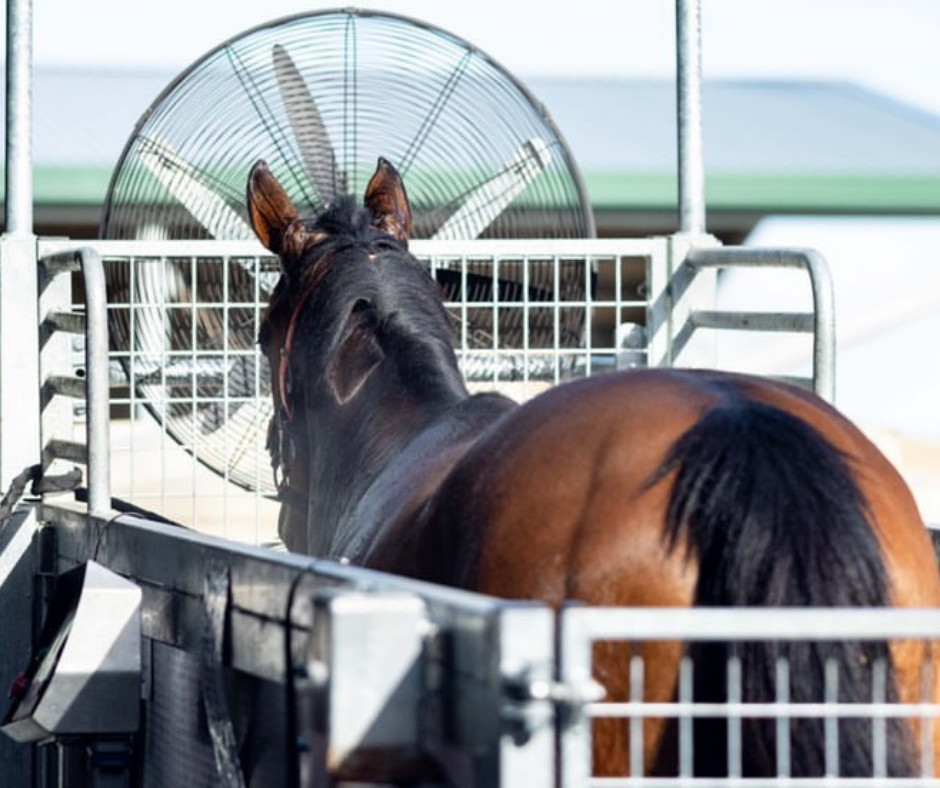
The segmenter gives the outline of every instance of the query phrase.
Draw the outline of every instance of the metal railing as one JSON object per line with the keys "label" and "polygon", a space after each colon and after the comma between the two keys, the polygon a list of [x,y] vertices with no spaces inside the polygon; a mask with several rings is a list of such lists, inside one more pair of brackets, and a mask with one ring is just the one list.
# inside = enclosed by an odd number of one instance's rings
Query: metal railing
{"label": "metal railing", "polygon": [[[627,367],[673,363],[694,333],[706,328],[765,329],[812,334],[814,341],[814,381],[804,381],[825,395],[831,393],[832,335],[831,293],[821,259],[797,250],[695,249],[673,275],[668,275],[668,238],[552,241],[413,242],[412,250],[439,280],[455,323],[455,349],[472,389],[497,389],[522,400],[562,381]],[[112,487],[115,495],[192,526],[259,544],[272,540],[277,505],[266,498],[275,492],[263,441],[272,411],[267,364],[255,343],[269,291],[278,278],[277,261],[255,242],[96,241],[82,247],[100,256],[111,283],[107,316],[112,335],[109,365],[112,423]],[[698,303],[681,321],[671,310],[699,273],[718,267],[741,266],[805,267],[817,304],[813,314],[717,313],[709,301]],[[73,241],[40,240],[42,259],[74,258],[77,248]],[[48,329],[79,330],[84,319],[59,308],[46,317]],[[651,354],[653,336],[666,331],[667,352]],[[67,369],[44,369],[55,387],[73,372]],[[43,443],[72,438],[48,434]],[[77,357],[73,366],[93,369]]]}
{"label": "metal railing", "polygon": [[[692,250],[685,263],[695,272],[710,269],[797,269],[806,273],[812,295],[813,310],[806,313],[726,312],[698,310],[692,312],[689,323],[690,329],[705,328],[750,331],[792,332],[811,334],[813,341],[811,378],[795,381],[812,388],[820,397],[832,403],[835,397],[835,312],[833,286],[828,266],[822,255],[814,250],[746,247],[717,247]],[[676,345],[685,340],[681,333],[676,339]]]}
{"label": "metal railing", "polygon": [[[559,681],[579,696],[589,698],[596,686],[594,656],[599,645],[623,647],[624,664],[618,684],[623,688],[621,697],[592,698],[562,723],[560,788],[668,786],[834,786],[940,786],[935,767],[934,736],[940,723],[940,711],[930,657],[940,634],[940,609],[825,609],[709,608],[679,609],[566,607],[559,615]],[[840,703],[838,669],[834,662],[826,666],[823,695],[812,702],[791,702],[789,661],[782,655],[776,662],[776,696],[763,702],[742,702],[742,661],[733,655],[726,660],[726,700],[706,702],[693,696],[693,675],[697,668],[688,652],[693,643],[742,644],[769,641],[784,655],[789,645],[869,640],[903,641],[907,649],[918,643],[923,649],[920,699],[891,700],[885,680],[885,664],[874,664],[870,703]],[[749,719],[772,720],[775,729],[776,775],[764,777],[743,776],[742,724]],[[900,777],[887,774],[886,723],[892,719],[919,720],[919,777]],[[644,645],[682,644],[676,688],[671,698],[646,697]],[[846,720],[871,722],[871,771],[869,776],[839,776],[839,725]],[[821,720],[826,774],[813,777],[793,777],[793,766],[802,754],[791,750],[791,723],[804,720]],[[724,726],[726,775],[695,776],[695,723],[714,719]],[[672,721],[678,729],[673,776],[649,776],[652,764],[644,761],[645,722]],[[597,724],[618,725],[623,744],[618,773],[595,776],[591,768],[592,738]]]}

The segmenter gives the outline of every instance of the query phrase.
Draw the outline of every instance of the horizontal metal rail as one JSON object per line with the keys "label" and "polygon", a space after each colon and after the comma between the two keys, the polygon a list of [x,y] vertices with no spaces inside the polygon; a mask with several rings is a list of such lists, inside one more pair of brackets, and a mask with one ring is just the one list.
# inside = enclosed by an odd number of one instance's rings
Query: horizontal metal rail
{"label": "horizontal metal rail", "polygon": [[599,640],[610,639],[634,640],[751,641],[784,639],[803,640],[873,639],[940,638],[940,609],[890,608],[720,608],[633,608],[567,607],[562,612],[563,624],[572,621],[582,637]]}
{"label": "horizontal metal rail", "polygon": [[841,703],[837,702],[793,703],[776,702],[756,703],[731,702],[727,703],[681,702],[651,703],[637,701],[616,703],[609,702],[589,703],[583,711],[587,717],[633,719],[656,718],[696,718],[729,719],[763,718],[789,719],[793,718],[820,719],[832,718],[847,719],[905,719],[909,718],[940,719],[940,704],[932,703]]}
{"label": "horizontal metal rail", "polygon": [[814,331],[815,319],[812,313],[727,312],[703,310],[694,310],[689,317],[696,328],[781,332],[789,332],[808,333]]}
{"label": "horizontal metal rail", "polygon": [[86,319],[84,315],[67,312],[53,312],[46,316],[44,323],[48,330],[56,330],[77,335],[84,335],[86,332]]}
{"label": "horizontal metal rail", "polygon": [[[483,259],[556,257],[582,259],[586,256],[619,256],[642,257],[649,255],[662,246],[665,240],[658,238],[637,238],[633,239],[532,239],[453,241],[414,240],[409,244],[410,251],[419,258],[434,257],[475,258]],[[82,244],[94,249],[104,257],[180,258],[191,257],[273,257],[272,253],[255,241],[183,240],[158,241],[90,240]],[[40,256],[75,249],[75,241],[51,239],[39,239]]]}
{"label": "horizontal metal rail", "polygon": [[85,399],[87,391],[87,382],[85,378],[62,376],[51,376],[45,379],[45,385],[50,393],[58,395],[70,397],[76,399]]}
{"label": "horizontal metal rail", "polygon": [[940,778],[928,777],[809,777],[805,778],[783,777],[710,777],[706,778],[686,777],[644,777],[626,777],[592,778],[586,783],[594,788],[940,788]]}
{"label": "horizontal metal rail", "polygon": [[152,609],[146,618],[144,635],[178,648],[197,649],[201,644],[202,624],[198,602],[202,597],[206,562],[214,560],[227,564],[232,570],[232,603],[236,619],[253,620],[268,631],[263,633],[248,625],[243,632],[236,621],[232,642],[232,667],[262,678],[284,680],[284,654],[265,646],[275,631],[290,626],[305,628],[312,622],[290,618],[287,601],[292,587],[302,579],[321,589],[342,587],[363,591],[410,593],[428,600],[432,609],[460,609],[468,615],[488,615],[509,603],[487,597],[291,553],[278,553],[201,534],[186,528],[154,522],[130,515],[109,519],[96,516],[87,517],[81,504],[44,503],[37,514],[41,520],[55,525],[61,571],[93,558],[109,569],[141,582]]}
{"label": "horizontal metal rail", "polygon": [[70,441],[62,439],[52,439],[47,442],[44,448],[44,452],[45,458],[51,461],[53,459],[62,459],[77,463],[84,464],[88,463],[88,450],[85,444],[74,441]]}

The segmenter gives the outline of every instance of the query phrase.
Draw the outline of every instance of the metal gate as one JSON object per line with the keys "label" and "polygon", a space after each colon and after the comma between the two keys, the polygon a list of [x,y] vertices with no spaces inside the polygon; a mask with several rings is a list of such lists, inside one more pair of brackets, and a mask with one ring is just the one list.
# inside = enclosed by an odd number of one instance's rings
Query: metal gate
{"label": "metal gate", "polygon": [[[929,662],[940,635],[940,610],[781,609],[696,608],[692,609],[643,609],[568,607],[559,616],[559,675],[562,686],[581,689],[579,697],[588,698],[576,714],[562,721],[559,785],[568,788],[595,786],[751,786],[818,785],[849,786],[936,785],[936,739],[940,723],[937,683]],[[823,694],[814,702],[794,702],[790,697],[791,682],[788,649],[812,642],[855,642],[870,640],[903,641],[907,649],[921,649],[920,696],[899,701],[889,697],[886,662],[875,663],[869,702],[844,703],[839,694],[840,671],[834,659],[826,663]],[[774,668],[775,698],[759,703],[743,701],[742,659],[735,654],[735,646],[756,642],[772,643],[779,652]],[[773,725],[776,777],[743,777],[742,727],[746,720],[767,720]],[[919,777],[889,776],[886,725],[897,719],[916,722]],[[861,722],[870,727],[871,769],[867,777],[840,775],[840,727]],[[791,725],[806,721],[818,721],[818,734],[824,754],[824,773],[814,777],[793,777],[793,763],[802,756],[791,744]],[[681,654],[676,684],[669,699],[646,697],[648,657],[672,646]],[[600,777],[592,771],[592,732],[599,723],[614,726],[623,743],[619,773]],[[705,741],[725,747],[726,774],[696,777],[695,726],[704,721],[718,721],[719,735]],[[590,692],[597,687],[592,669],[594,652],[600,647],[618,648],[623,655],[622,675],[608,683],[616,686],[618,695]],[[667,763],[654,764],[643,747],[652,725],[674,725],[675,751]],[[723,699],[695,698],[695,671],[724,671],[724,676],[708,676],[726,687]],[[691,655],[701,643],[722,644],[730,653],[722,666],[697,664]],[[656,765],[665,776],[647,776]]]}

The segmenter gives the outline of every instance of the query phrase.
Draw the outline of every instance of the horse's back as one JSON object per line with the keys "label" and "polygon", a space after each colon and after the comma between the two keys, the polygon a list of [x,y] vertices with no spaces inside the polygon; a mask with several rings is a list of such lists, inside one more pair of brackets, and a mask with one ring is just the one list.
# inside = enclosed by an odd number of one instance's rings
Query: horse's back
{"label": "horse's back", "polygon": [[896,470],[862,432],[830,406],[799,388],[749,376],[692,370],[653,370],[605,375],[558,386],[508,414],[466,454],[435,497],[436,515],[468,549],[461,568],[463,584],[498,595],[545,599],[556,603],[569,597],[593,604],[648,605],[689,605],[696,572],[683,547],[671,550],[665,540],[663,517],[670,492],[669,480],[654,485],[653,477],[674,443],[733,390],[737,397],[779,409],[808,424],[846,458],[871,515],[892,579],[892,603],[903,607],[940,605],[940,581],[927,535],[910,492]]}

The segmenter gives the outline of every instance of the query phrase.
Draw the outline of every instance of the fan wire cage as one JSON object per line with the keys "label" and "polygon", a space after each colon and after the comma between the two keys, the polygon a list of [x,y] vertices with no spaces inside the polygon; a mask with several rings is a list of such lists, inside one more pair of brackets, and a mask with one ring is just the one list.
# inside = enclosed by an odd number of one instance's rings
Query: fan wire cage
{"label": "fan wire cage", "polygon": [[[347,9],[317,12],[276,21],[241,34],[208,53],[173,81],[138,122],[112,177],[102,219],[102,238],[159,241],[181,239],[249,240],[254,237],[246,213],[244,191],[250,166],[264,158],[300,211],[314,214],[342,194],[362,194],[380,155],[392,162],[403,176],[413,213],[413,238],[456,241],[484,238],[581,238],[594,236],[593,220],[579,172],[562,137],[539,102],[497,62],[462,39],[434,27],[392,14]],[[111,343],[123,376],[168,434],[185,447],[200,445],[199,459],[244,488],[258,487],[253,436],[266,427],[272,413],[267,362],[256,350],[257,313],[280,276],[274,259],[186,258],[108,266],[109,302],[125,306],[110,310]],[[498,280],[489,260],[434,267],[447,301],[461,303],[584,301],[585,260],[565,260],[559,266],[532,266],[523,278],[521,264],[500,263]],[[495,363],[502,379],[536,379],[554,374],[552,366],[505,354],[465,356],[464,371],[469,380],[493,379]],[[486,310],[452,310],[471,348],[494,347],[494,328]],[[583,343],[585,310],[563,309],[560,313],[562,347],[579,347]],[[522,347],[522,326],[511,309],[496,330],[499,349]],[[557,334],[555,318],[546,316],[545,325],[531,324],[527,331]]]}

